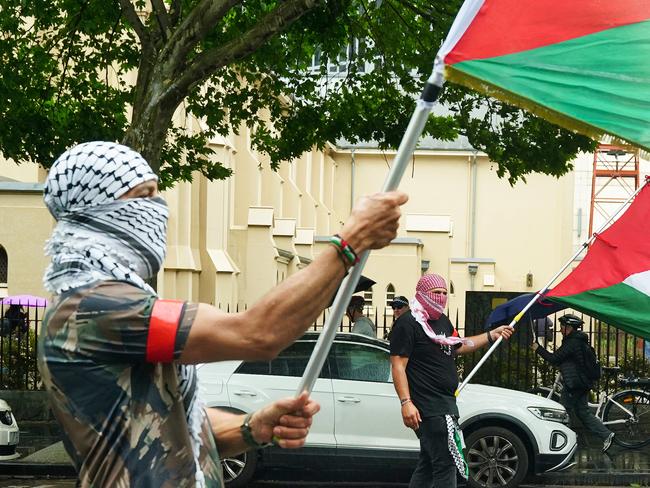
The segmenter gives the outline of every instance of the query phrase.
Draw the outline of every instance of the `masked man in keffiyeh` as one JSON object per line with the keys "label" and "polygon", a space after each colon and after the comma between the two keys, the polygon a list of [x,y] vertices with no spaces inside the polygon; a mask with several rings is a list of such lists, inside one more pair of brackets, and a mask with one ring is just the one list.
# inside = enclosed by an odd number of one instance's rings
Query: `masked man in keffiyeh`
{"label": "masked man in keffiyeh", "polygon": [[420,441],[420,454],[418,463],[410,481],[409,488],[456,488],[456,471],[466,478],[469,473],[462,452],[463,437],[458,425],[458,410],[454,393],[459,383],[455,360],[456,355],[468,353],[492,343],[500,336],[508,340],[514,330],[506,325],[483,334],[468,338],[460,338],[457,331],[444,313],[448,291],[445,279],[436,274],[423,275],[416,287],[416,294],[410,305],[410,311],[400,316],[392,328],[390,348],[392,373],[395,388],[400,400],[403,423],[414,430]]}
{"label": "masked man in keffiyeh", "polygon": [[228,360],[270,360],[302,334],[328,304],[358,252],[385,246],[395,237],[401,207],[407,196],[395,191],[361,199],[340,232],[306,270],[294,274],[243,313],[224,313],[209,305],[160,299],[146,281],[157,275],[165,255],[168,208],[158,193],[157,178],[141,155],[127,147],[109,142],[94,142],[77,145],[59,157],[50,170],[44,189],[44,200],[57,223],[45,250],[52,260],[43,280],[55,298],[43,321],[39,341],[39,368],[55,415],[62,428],[64,445],[78,472],[80,487],[135,487],[139,488],[224,487],[218,453],[226,457],[273,443],[284,449],[303,446],[313,417],[320,407],[305,394],[275,402],[245,416],[204,407],[197,394],[196,363]]}

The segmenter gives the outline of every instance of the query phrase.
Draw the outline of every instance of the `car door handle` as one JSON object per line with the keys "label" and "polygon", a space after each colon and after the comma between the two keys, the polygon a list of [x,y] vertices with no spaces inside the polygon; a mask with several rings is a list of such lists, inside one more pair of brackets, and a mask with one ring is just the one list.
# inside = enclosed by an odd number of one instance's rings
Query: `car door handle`
{"label": "car door handle", "polygon": [[238,391],[234,391],[233,394],[239,396],[243,396],[254,397],[258,395],[254,392],[249,390],[236,390]]}
{"label": "car door handle", "polygon": [[355,397],[349,396],[345,396],[337,398],[337,401],[343,403],[360,403],[361,400]]}

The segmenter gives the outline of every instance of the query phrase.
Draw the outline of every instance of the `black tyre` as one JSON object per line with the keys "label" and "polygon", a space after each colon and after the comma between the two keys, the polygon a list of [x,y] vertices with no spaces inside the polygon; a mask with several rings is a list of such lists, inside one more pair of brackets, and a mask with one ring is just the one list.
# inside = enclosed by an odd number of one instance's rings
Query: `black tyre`
{"label": "black tyre", "polygon": [[[538,386],[528,390],[527,392],[532,394],[546,398],[549,398],[549,393],[551,393],[551,389],[547,387],[542,387]],[[560,395],[555,391],[551,394],[550,399],[557,402],[560,402]]]}
{"label": "black tyre", "polygon": [[639,390],[627,390],[616,393],[609,399],[603,410],[603,421],[606,427],[615,433],[614,441],[620,446],[628,448],[636,448],[644,446],[650,443],[650,394]]}
{"label": "black tyre", "polygon": [[482,488],[493,487],[510,488],[517,487],[526,476],[529,462],[526,448],[523,442],[515,433],[500,427],[484,427],[468,435],[466,442],[466,458],[469,468],[469,474],[468,485],[473,488]]}

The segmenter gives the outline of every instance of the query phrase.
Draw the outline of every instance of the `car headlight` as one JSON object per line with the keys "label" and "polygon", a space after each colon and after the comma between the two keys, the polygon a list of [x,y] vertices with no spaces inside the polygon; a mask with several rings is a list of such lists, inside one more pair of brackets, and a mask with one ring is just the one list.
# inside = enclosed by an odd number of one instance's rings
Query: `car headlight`
{"label": "car headlight", "polygon": [[569,415],[565,410],[561,409],[556,409],[544,407],[528,407],[528,409],[532,414],[541,419],[565,424],[569,424]]}
{"label": "car headlight", "polygon": [[10,411],[0,411],[0,422],[3,424],[8,425],[12,425],[13,421],[12,416]]}

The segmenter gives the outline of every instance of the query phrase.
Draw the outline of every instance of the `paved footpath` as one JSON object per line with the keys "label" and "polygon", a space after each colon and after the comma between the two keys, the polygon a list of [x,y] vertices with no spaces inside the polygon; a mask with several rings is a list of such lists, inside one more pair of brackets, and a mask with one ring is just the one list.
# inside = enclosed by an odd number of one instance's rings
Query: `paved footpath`
{"label": "paved footpath", "polygon": [[[576,458],[577,465],[572,469],[559,473],[552,473],[536,479],[519,488],[572,486],[574,488],[599,486],[603,488],[617,486],[629,488],[633,486],[648,486],[650,479],[650,446],[635,450],[626,450],[614,445],[606,455],[602,455],[600,441],[583,432],[579,432],[579,449]],[[0,488],[75,488],[75,481],[68,479],[53,479],[46,476],[72,476],[72,471],[68,459],[58,440],[58,434],[34,430],[31,437],[28,428],[25,437],[21,431],[21,440],[26,440],[23,445],[32,447],[36,452],[19,460],[34,464],[27,470],[3,471],[18,474],[29,474],[36,477],[0,477]],[[406,488],[408,483],[330,481],[321,477],[319,481],[290,481],[293,477],[288,478],[280,473],[270,473],[268,477],[276,480],[257,481],[248,488]],[[392,479],[407,480],[408,476],[404,478],[388,477],[378,479]],[[360,480],[359,476],[346,478]],[[15,466],[20,467],[21,463],[17,462]],[[63,470],[54,468],[67,468]]]}
{"label": "paved footpath", "polygon": [[[369,483],[355,482],[357,483],[335,482],[330,482],[326,483],[318,482],[298,482],[276,481],[266,481],[253,484],[248,488],[278,488],[282,487],[293,488],[365,488],[369,487],[378,488],[405,488],[407,485],[403,483],[379,483],[375,482]],[[75,480],[58,480],[46,479],[26,478],[0,479],[0,488],[75,488]],[[525,484],[527,485],[520,485],[520,488],[564,488],[559,486]],[[571,488],[593,488],[593,486],[574,486]],[[612,486],[608,487],[602,486],[601,488],[624,488]],[[630,488],[627,484],[626,488]]]}

